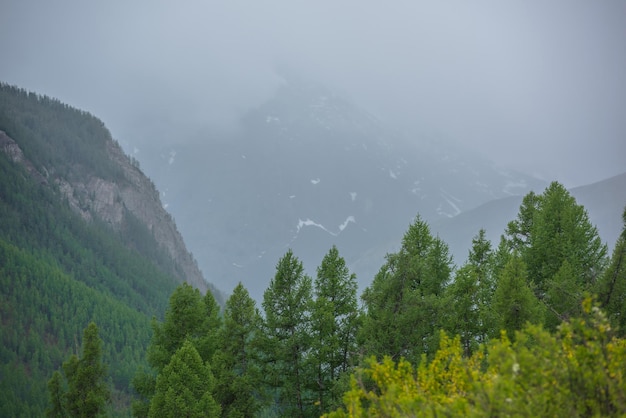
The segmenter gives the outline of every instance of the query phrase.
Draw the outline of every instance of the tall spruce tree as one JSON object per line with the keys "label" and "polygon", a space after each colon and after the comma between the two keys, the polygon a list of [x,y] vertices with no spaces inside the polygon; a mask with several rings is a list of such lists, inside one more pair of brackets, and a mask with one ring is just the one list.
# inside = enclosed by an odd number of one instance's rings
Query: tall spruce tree
{"label": "tall spruce tree", "polygon": [[296,417],[308,416],[311,412],[313,402],[307,395],[307,383],[311,376],[307,375],[306,355],[310,345],[311,332],[310,313],[312,293],[310,277],[304,274],[303,265],[290,249],[278,262],[275,275],[264,294],[263,305],[265,315],[263,351],[265,356],[266,368],[265,373],[267,384],[276,391],[278,412],[281,416]]}
{"label": "tall spruce tree", "polygon": [[313,391],[317,393],[316,400],[320,415],[339,404],[340,400],[339,392],[333,390],[341,374],[349,370],[356,351],[356,335],[359,323],[359,310],[357,300],[357,284],[355,274],[351,274],[337,248],[333,246],[325,256],[317,270],[317,275],[314,284],[315,301],[312,312],[312,336],[310,361],[315,378],[311,380]]}
{"label": "tall spruce tree", "polygon": [[439,330],[443,324],[443,292],[449,280],[452,269],[452,261],[446,244],[440,239],[432,236],[428,224],[418,216],[403,237],[402,246],[399,252],[386,255],[386,262],[375,277],[371,286],[367,288],[362,296],[366,310],[363,325],[359,334],[359,340],[365,354],[380,357],[387,355],[395,359],[403,357],[415,364],[419,362],[423,354],[433,354],[438,344]]}
{"label": "tall spruce tree", "polygon": [[97,324],[90,322],[83,332],[82,353],[80,357],[73,355],[63,364],[63,369],[67,382],[67,391],[62,394],[62,385],[59,372],[55,373],[49,383],[52,406],[47,416],[96,417],[103,414],[107,403],[110,401],[110,390],[106,379],[107,375],[106,366],[102,361],[102,341],[99,336]]}
{"label": "tall spruce tree", "polygon": [[223,316],[224,325],[219,334],[219,349],[213,357],[213,369],[216,379],[215,398],[221,404],[223,417],[254,417],[260,406],[262,379],[259,360],[259,341],[262,320],[255,303],[243,285],[239,283],[226,303]]}

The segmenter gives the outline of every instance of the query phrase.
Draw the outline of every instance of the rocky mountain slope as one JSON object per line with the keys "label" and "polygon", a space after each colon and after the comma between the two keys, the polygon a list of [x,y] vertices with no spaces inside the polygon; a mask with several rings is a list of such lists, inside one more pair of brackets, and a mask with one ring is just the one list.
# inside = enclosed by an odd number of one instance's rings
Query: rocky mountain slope
{"label": "rocky mountain slope", "polygon": [[0,150],[9,156],[11,160],[24,166],[34,178],[61,193],[73,210],[86,220],[100,222],[114,228],[129,247],[139,250],[147,245],[141,239],[154,240],[163,253],[155,256],[162,265],[170,265],[169,271],[180,281],[185,281],[205,292],[209,287],[169,213],[164,209],[154,185],[139,168],[137,162],[126,155],[117,142],[113,140],[101,121],[86,113],[66,106],[53,99],[38,96],[10,86],[2,85],[0,107]]}
{"label": "rocky mountain slope", "polygon": [[399,238],[417,213],[429,221],[451,217],[491,200],[512,195],[521,195],[544,184],[532,177],[500,168],[466,150],[432,137],[411,137],[391,129],[371,114],[322,86],[290,79],[280,87],[272,99],[245,114],[236,133],[229,136],[209,134],[195,141],[173,141],[161,148],[137,143],[144,168],[163,192],[162,198],[176,218],[188,244],[197,256],[200,266],[210,280],[228,292],[241,280],[258,300],[273,274],[276,261],[289,247],[302,259],[309,274],[313,274],[324,254],[335,244],[357,274],[362,284],[368,284],[382,262],[381,256],[374,259],[366,255],[376,246]]}

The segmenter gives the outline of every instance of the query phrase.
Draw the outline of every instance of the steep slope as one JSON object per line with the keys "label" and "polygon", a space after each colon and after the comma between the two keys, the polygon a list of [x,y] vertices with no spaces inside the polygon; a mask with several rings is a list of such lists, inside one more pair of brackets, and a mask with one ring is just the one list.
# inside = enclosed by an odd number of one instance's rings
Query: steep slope
{"label": "steep slope", "polygon": [[52,374],[70,354],[77,351],[82,329],[92,320],[98,324],[104,343],[104,361],[109,367],[114,397],[109,415],[127,415],[131,393],[130,380],[140,366],[145,365],[145,351],[151,335],[150,319],[162,317],[170,295],[179,282],[185,280],[205,290],[207,286],[170,217],[163,209],[153,185],[111,139],[102,122],[90,115],[49,99],[10,86],[0,85],[0,416],[43,416],[47,402],[46,383]]}
{"label": "steep slope", "polygon": [[169,271],[180,281],[186,281],[205,292],[208,286],[191,254],[187,250],[185,244],[172,218],[161,205],[159,195],[153,184],[139,169],[137,163],[124,154],[119,145],[113,140],[101,121],[87,113],[74,109],[50,98],[43,97],[3,84],[0,88],[0,148],[14,161],[24,165],[37,180],[59,190],[70,205],[86,221],[96,220],[111,226],[129,246],[141,251],[141,246],[155,246],[138,241],[139,229],[146,229],[152,238],[142,237],[146,240],[153,240],[164,254],[159,255],[153,254],[153,259],[164,267],[170,263]]}
{"label": "steep slope", "polygon": [[[246,113],[236,134],[205,137],[200,140],[175,142],[159,150],[135,144],[141,151],[142,165],[165,193],[164,198],[208,278],[224,289],[231,289],[241,280],[258,300],[274,273],[275,262],[290,246],[301,259],[311,275],[315,268],[332,245],[336,244],[348,262],[354,263],[375,246],[400,236],[417,213],[430,221],[453,216],[493,199],[516,194],[521,195],[541,183],[531,177],[497,168],[492,164],[437,139],[407,137],[389,128],[377,118],[323,87],[290,79],[277,92],[272,100]],[[353,263],[361,283],[369,283],[376,271]]]}

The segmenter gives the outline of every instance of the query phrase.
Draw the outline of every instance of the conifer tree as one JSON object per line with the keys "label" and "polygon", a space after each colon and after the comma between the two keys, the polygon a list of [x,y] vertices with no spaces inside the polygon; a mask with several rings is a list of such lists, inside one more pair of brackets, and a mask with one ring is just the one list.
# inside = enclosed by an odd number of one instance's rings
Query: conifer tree
{"label": "conifer tree", "polygon": [[182,345],[171,358],[169,364],[165,366],[157,378],[155,394],[151,401],[148,416],[162,418],[195,417],[199,418],[206,417],[220,417],[220,407],[214,399],[212,393],[214,386],[214,381],[209,364],[203,362],[199,354],[191,341],[185,340]]}
{"label": "conifer tree", "polygon": [[619,236],[614,248],[610,263],[596,286],[596,291],[600,302],[606,311],[609,318],[614,324],[618,326],[618,333],[622,336],[626,336],[626,206],[623,213],[623,227],[621,235]]}
{"label": "conifer tree", "polygon": [[514,254],[500,274],[494,295],[493,302],[493,306],[500,330],[505,330],[509,338],[513,339],[515,336],[515,331],[521,330],[527,322],[535,324],[539,324],[543,323],[544,316],[543,307],[530,288],[527,283],[527,275],[526,266],[519,256]]}
{"label": "conifer tree", "polygon": [[454,282],[446,289],[445,296],[445,300],[450,309],[446,314],[445,329],[453,335],[459,335],[464,355],[468,357],[475,351],[483,334],[481,327],[481,320],[480,316],[482,305],[478,299],[479,293],[479,285],[478,274],[476,268],[470,264],[466,264],[456,271]]}
{"label": "conifer tree", "polygon": [[224,325],[219,334],[219,349],[213,357],[213,369],[216,380],[215,397],[222,407],[222,417],[253,417],[260,407],[260,389],[262,381],[259,363],[258,342],[261,330],[261,316],[248,292],[240,282],[227,301],[224,311]]}
{"label": "conifer tree", "polygon": [[216,349],[216,335],[222,322],[219,316],[219,307],[210,291],[203,297],[199,290],[186,283],[183,283],[175,289],[170,299],[164,322],[160,323],[154,318],[152,322],[153,336],[147,352],[147,359],[152,369],[151,371],[140,370],[133,380],[133,386],[140,397],[132,402],[133,416],[140,417],[147,416],[152,398],[155,392],[157,376],[171,360],[172,356],[180,349],[185,341],[191,342],[203,361],[210,362],[212,356]]}
{"label": "conifer tree", "polygon": [[213,294],[208,290],[203,299],[203,304],[205,312],[202,327],[201,334],[198,338],[198,342],[195,344],[200,355],[204,361],[211,361],[211,360],[219,345],[219,337],[218,335],[222,326],[222,318],[220,314],[220,308]]}
{"label": "conifer tree", "polygon": [[63,387],[64,382],[61,374],[59,371],[55,371],[51,379],[47,383],[49,395],[50,405],[46,411],[46,416],[49,418],[62,418],[66,417],[65,406],[65,391]]}
{"label": "conifer tree", "polygon": [[[106,367],[102,362],[102,341],[99,337],[97,325],[91,321],[84,331],[82,346],[82,354],[80,358],[75,355],[71,356],[69,360],[63,364],[63,370],[67,380],[67,391],[64,397],[64,410],[70,417],[95,417],[101,415],[110,399],[110,391],[106,381]],[[54,391],[53,396],[58,400],[59,377],[57,373],[50,383]],[[59,411],[59,403],[56,399],[52,409]]]}
{"label": "conifer tree", "polygon": [[563,186],[557,182],[552,182],[540,196],[530,193],[525,197],[516,220],[509,223],[506,233],[506,241],[510,249],[517,251],[527,268],[529,283],[538,299],[546,306],[546,326],[551,330],[563,320],[577,313],[584,294],[597,288],[597,282],[606,263],[607,247],[601,241],[596,228],[592,225],[583,206],[577,204],[575,200]]}
{"label": "conifer tree", "polygon": [[315,291],[315,299],[312,315],[312,330],[313,338],[310,358],[315,378],[311,380],[312,388],[317,394],[317,402],[321,413],[326,412],[328,408],[338,405],[340,400],[338,394],[333,389],[341,374],[349,370],[356,350],[356,335],[358,327],[359,313],[356,294],[357,290],[356,276],[350,273],[344,259],[340,256],[337,247],[333,246],[325,256],[317,270],[317,276],[314,283]]}
{"label": "conifer tree", "polygon": [[418,215],[403,237],[400,252],[387,255],[386,262],[375,277],[371,286],[367,288],[362,296],[366,310],[359,340],[366,354],[381,357],[388,355],[395,359],[402,357],[415,364],[420,361],[422,354],[433,354],[438,342],[439,330],[442,326],[443,300],[443,291],[450,278],[452,263],[447,246],[441,239],[433,237],[426,223]]}
{"label": "conifer tree", "polygon": [[302,264],[290,249],[278,262],[275,275],[264,294],[263,305],[265,316],[263,349],[267,368],[265,372],[268,385],[276,390],[278,398],[278,409],[281,416],[300,417],[307,415],[312,403],[307,397],[306,385],[311,376],[307,376],[305,355],[310,345],[311,325],[310,327],[311,280],[304,272]]}
{"label": "conifer tree", "polygon": [[557,182],[552,182],[541,195],[530,193],[525,197],[516,220],[508,224],[506,235],[511,248],[516,249],[528,267],[529,280],[533,283],[538,297],[543,301],[548,289],[549,283],[559,271],[566,259],[572,272],[571,279],[580,289],[580,293],[593,287],[605,263],[606,247],[601,241],[596,228],[591,223],[583,206],[577,204],[575,200],[563,186]]}

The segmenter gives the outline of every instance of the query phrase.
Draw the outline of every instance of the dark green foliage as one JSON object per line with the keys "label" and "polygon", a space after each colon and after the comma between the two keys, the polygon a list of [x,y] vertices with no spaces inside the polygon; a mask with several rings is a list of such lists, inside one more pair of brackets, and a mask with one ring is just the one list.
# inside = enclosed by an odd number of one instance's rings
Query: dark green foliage
{"label": "dark green foliage", "polygon": [[[106,381],[107,374],[106,367],[102,362],[102,341],[99,336],[97,325],[91,321],[84,331],[81,356],[72,355],[68,361],[63,364],[63,370],[67,380],[68,388],[65,394],[65,410],[69,416],[82,418],[95,417],[103,414],[106,403],[110,401],[110,391]],[[51,384],[55,390],[57,377],[53,377]],[[52,392],[51,396],[56,396],[56,392]]]}
{"label": "dark green foliage", "polygon": [[531,289],[528,285],[526,266],[519,256],[514,255],[509,261],[498,277],[498,281],[493,298],[493,309],[496,315],[498,325],[498,329],[506,331],[509,338],[515,337],[515,331],[520,331],[527,322],[538,324],[543,323],[544,315],[544,308]]}
{"label": "dark green foliage", "polygon": [[52,377],[48,382],[48,390],[50,402],[49,403],[50,405],[46,411],[46,416],[49,418],[62,418],[66,416],[65,407],[65,397],[64,395],[66,391],[62,375],[59,371],[55,371],[52,376]]}
{"label": "dark green foliage", "polygon": [[240,282],[226,302],[224,313],[224,325],[220,332],[218,340],[219,348],[213,357],[213,368],[216,379],[215,399],[221,404],[223,417],[254,417],[260,407],[261,391],[262,382],[259,347],[259,342],[262,320],[253,300]]}
{"label": "dark green foliage", "polygon": [[214,381],[209,363],[204,363],[194,346],[189,340],[185,340],[182,345],[174,354],[169,362],[157,377],[155,393],[150,405],[148,416],[162,418],[195,417],[199,418],[220,416],[220,408],[212,396]]}
{"label": "dark green foliage", "polygon": [[312,405],[311,399],[307,399],[306,387],[311,377],[306,375],[306,365],[305,356],[310,346],[311,331],[310,327],[311,279],[304,274],[302,264],[290,249],[278,262],[275,275],[264,294],[263,305],[265,316],[263,349],[266,365],[265,376],[269,387],[276,390],[278,409],[281,416],[298,417],[309,415]]}
{"label": "dark green foliage", "polygon": [[438,331],[442,326],[444,306],[442,296],[451,274],[452,264],[446,244],[438,238],[433,237],[427,224],[418,216],[405,234],[400,252],[387,255],[387,261],[376,276],[371,286],[366,289],[362,297],[366,308],[366,312],[359,339],[366,353],[378,356],[390,355],[394,359],[405,358],[414,363],[419,362],[423,354],[430,355],[436,350],[438,341]]}
{"label": "dark green foliage", "polygon": [[480,292],[479,287],[479,282],[477,270],[469,264],[462,267],[456,272],[454,281],[446,290],[445,299],[450,311],[446,312],[444,325],[445,329],[453,335],[459,335],[461,344],[463,348],[464,355],[469,356],[477,349],[479,343],[486,333],[483,327],[486,324],[482,321],[481,314],[487,307],[479,299]]}
{"label": "dark green foliage", "polygon": [[[54,261],[37,253],[31,253],[0,240],[0,315],[2,322],[0,357],[2,377],[0,385],[5,396],[10,396],[10,404],[20,405],[18,409],[30,408],[33,416],[42,415],[46,405],[46,382],[68,353],[75,350],[76,342],[85,324],[92,320],[100,324],[104,341],[103,352],[103,361],[111,366],[111,378],[115,391],[127,392],[130,381],[139,365],[144,363],[143,357],[150,337],[149,321],[147,317],[110,296],[88,287],[64,273]],[[28,372],[20,365],[28,365]],[[123,405],[113,405],[117,408]]]}
{"label": "dark green foliage", "polygon": [[187,343],[192,344],[196,353],[200,356],[201,361],[209,363],[217,347],[217,338],[221,325],[221,319],[219,315],[219,306],[209,291],[203,298],[199,290],[183,282],[175,290],[170,297],[169,306],[165,313],[165,318],[162,323],[153,318],[152,323],[153,335],[146,356],[152,370],[143,369],[138,371],[133,381],[133,386],[139,396],[133,403],[133,415],[140,417],[147,416],[152,407],[159,377],[173,360],[173,356]]}
{"label": "dark green foliage", "polygon": [[199,290],[183,282],[173,293],[170,298],[169,306],[165,314],[164,322],[160,323],[154,318],[152,324],[153,336],[147,356],[149,363],[155,370],[160,371],[169,363],[172,356],[182,345],[184,341],[188,339],[196,344],[204,335],[206,314],[207,310]]}
{"label": "dark green foliage", "polygon": [[314,376],[310,383],[311,389],[317,393],[316,398],[320,414],[326,412],[338,406],[341,400],[334,388],[338,383],[342,373],[348,372],[354,363],[357,349],[356,342],[356,336],[359,326],[359,310],[357,302],[357,289],[356,276],[350,273],[343,258],[339,254],[338,249],[334,245],[325,256],[317,270],[317,276],[314,284],[315,290],[315,300],[312,311],[312,332],[313,338],[311,345],[310,362]]}
{"label": "dark green foliage", "polygon": [[[525,197],[516,220],[509,223],[506,231],[510,248],[517,250],[528,269],[528,277],[538,298],[544,302],[549,310],[548,325],[554,326],[577,310],[584,292],[592,290],[605,264],[607,247],[601,241],[596,228],[590,222],[586,212],[560,183],[554,182],[541,195],[529,194]],[[565,291],[565,303],[558,295]]]}
{"label": "dark green foliage", "polygon": [[123,179],[121,168],[108,158],[103,157],[107,147],[112,141],[111,135],[101,120],[88,113],[71,107],[55,99],[32,93],[0,82],[0,130],[4,130],[9,136],[17,140],[27,159],[31,161],[39,171],[63,177],[74,176],[78,177],[88,172],[107,180],[119,181]]}
{"label": "dark green foliage", "polygon": [[609,318],[618,328],[619,335],[623,337],[626,336],[626,207],[623,213],[623,227],[622,232],[616,243],[610,263],[596,286],[599,301],[608,314]]}
{"label": "dark green foliage", "polygon": [[101,122],[90,115],[48,99],[2,84],[0,88],[0,130],[4,130],[18,143],[24,154],[45,177],[35,178],[20,165],[9,160],[4,152],[0,152],[0,391],[0,416],[43,416],[48,404],[46,383],[68,354],[74,350],[82,330],[90,320],[98,322],[104,343],[102,351],[104,361],[110,365],[113,401],[107,413],[114,415],[127,408],[131,399],[130,380],[140,366],[145,364],[145,351],[150,338],[149,318],[154,315],[161,317],[167,305],[167,299],[176,286],[175,265],[163,257],[155,240],[128,217],[127,232],[138,233],[133,243],[123,240],[123,235],[98,222],[86,222],[71,210],[57,189],[55,180],[90,173],[115,181],[123,181],[119,167],[107,155],[107,147],[115,145]]}

